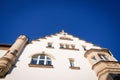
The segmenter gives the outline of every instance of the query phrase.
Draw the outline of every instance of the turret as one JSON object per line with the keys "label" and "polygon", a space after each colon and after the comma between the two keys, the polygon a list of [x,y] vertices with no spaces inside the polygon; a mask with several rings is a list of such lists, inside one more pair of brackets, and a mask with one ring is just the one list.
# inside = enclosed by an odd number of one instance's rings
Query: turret
{"label": "turret", "polygon": [[92,65],[92,69],[93,69],[98,77],[98,80],[120,80],[120,63],[112,56],[111,52],[107,49],[91,49],[87,51],[86,52],[84,56],[85,56],[88,60],[91,64]]}
{"label": "turret", "polygon": [[15,42],[6,53],[1,59],[0,57],[0,77],[4,77],[9,71],[12,67],[12,65],[14,65],[16,61],[16,60],[19,56],[22,50],[26,44],[28,40],[28,38],[24,35],[20,35]]}

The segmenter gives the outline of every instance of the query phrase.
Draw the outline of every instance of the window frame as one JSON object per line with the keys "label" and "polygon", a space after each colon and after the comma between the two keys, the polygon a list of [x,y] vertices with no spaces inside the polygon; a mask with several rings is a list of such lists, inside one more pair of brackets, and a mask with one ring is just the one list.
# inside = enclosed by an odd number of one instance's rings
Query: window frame
{"label": "window frame", "polygon": [[105,54],[98,54],[99,58],[104,61],[109,61],[109,60],[106,56]]}
{"label": "window frame", "polygon": [[[36,55],[33,55],[31,61],[29,65],[31,67],[53,68],[52,61],[50,57],[44,54],[36,54]],[[34,56],[36,58],[35,61],[37,61],[34,63],[34,60],[33,59],[34,59]],[[44,56],[42,59],[42,55]],[[41,61],[43,61],[42,63]],[[41,63],[40,63],[41,62]]]}
{"label": "window frame", "polygon": [[53,43],[52,42],[48,42],[47,45],[46,49],[47,48],[54,48],[53,45]]}
{"label": "window frame", "polygon": [[69,62],[70,66],[69,68],[71,69],[78,70],[81,68],[76,66],[75,66],[74,62],[76,61],[72,58],[69,58]]}

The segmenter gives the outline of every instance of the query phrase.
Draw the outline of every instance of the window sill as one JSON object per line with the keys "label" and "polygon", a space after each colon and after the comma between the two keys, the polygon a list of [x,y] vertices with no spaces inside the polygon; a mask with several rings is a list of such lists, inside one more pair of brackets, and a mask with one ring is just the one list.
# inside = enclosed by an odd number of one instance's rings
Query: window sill
{"label": "window sill", "polygon": [[74,50],[79,51],[79,49],[67,48],[61,48],[59,49],[70,50]]}
{"label": "window sill", "polygon": [[48,46],[45,48],[49,48],[54,49],[54,47],[50,47]]}
{"label": "window sill", "polygon": [[70,69],[79,70],[80,70],[80,67],[69,67]]}
{"label": "window sill", "polygon": [[33,64],[29,64],[28,63],[29,67],[33,67],[46,68],[53,68],[53,65],[45,65]]}

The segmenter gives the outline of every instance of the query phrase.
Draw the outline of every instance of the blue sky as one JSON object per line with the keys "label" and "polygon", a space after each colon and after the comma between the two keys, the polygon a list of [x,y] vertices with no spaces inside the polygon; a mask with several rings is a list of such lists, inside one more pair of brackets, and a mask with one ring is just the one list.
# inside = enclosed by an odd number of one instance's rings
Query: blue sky
{"label": "blue sky", "polygon": [[119,37],[120,31],[120,1],[118,0],[54,0],[56,1],[50,0],[4,0],[0,0],[0,43],[8,43],[12,44],[20,34],[24,34],[28,36],[30,40],[35,39],[56,33],[60,32],[63,29],[68,33],[92,43],[96,45],[100,46],[104,48],[108,48],[119,61],[120,61],[120,46],[119,48],[120,42],[120,35]]}

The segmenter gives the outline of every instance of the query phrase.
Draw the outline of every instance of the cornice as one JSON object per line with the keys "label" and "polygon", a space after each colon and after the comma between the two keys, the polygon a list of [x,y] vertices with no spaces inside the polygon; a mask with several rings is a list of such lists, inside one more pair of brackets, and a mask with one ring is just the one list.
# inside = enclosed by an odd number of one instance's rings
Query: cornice
{"label": "cornice", "polygon": [[101,49],[93,49],[87,50],[85,54],[84,55],[86,58],[90,53],[95,52],[104,52],[109,53],[110,56],[111,54],[108,49],[103,48]]}
{"label": "cornice", "polygon": [[12,45],[13,44],[0,44],[0,50],[8,50]]}

